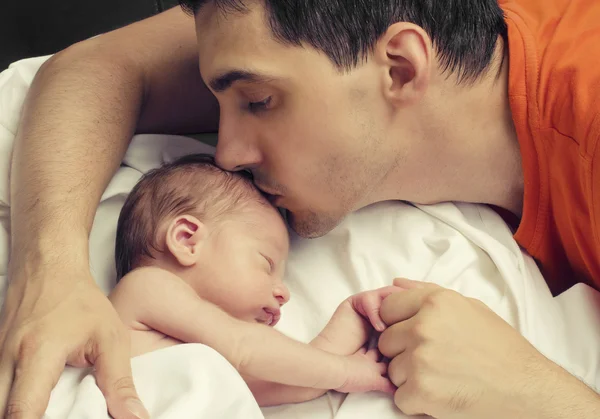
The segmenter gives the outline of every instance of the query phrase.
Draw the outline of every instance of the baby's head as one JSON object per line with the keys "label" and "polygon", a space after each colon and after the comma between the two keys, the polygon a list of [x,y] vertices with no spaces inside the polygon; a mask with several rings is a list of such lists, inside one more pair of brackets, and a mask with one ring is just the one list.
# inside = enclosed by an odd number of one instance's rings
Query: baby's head
{"label": "baby's head", "polygon": [[145,266],[156,266],[167,270],[181,277],[203,298],[219,306],[232,315],[246,321],[256,321],[274,325],[279,318],[279,309],[289,298],[289,293],[282,281],[289,245],[288,233],[282,217],[253,184],[249,176],[240,172],[233,173],[224,171],[216,166],[211,156],[194,155],[185,157],[147,173],[134,188],[125,202],[118,221],[115,258],[118,280],[134,269]]}

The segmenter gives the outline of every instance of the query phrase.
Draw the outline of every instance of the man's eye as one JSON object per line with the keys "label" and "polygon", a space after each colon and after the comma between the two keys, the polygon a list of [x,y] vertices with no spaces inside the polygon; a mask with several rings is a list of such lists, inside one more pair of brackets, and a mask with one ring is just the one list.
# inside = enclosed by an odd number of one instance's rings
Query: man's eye
{"label": "man's eye", "polygon": [[271,101],[272,97],[270,96],[265,99],[261,101],[257,102],[250,102],[248,105],[250,112],[257,112],[267,110]]}

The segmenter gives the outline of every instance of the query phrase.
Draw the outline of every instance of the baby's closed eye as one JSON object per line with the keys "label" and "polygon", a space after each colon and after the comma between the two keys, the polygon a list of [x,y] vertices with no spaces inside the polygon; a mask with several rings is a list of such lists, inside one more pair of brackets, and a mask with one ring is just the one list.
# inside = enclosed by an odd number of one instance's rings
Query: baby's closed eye
{"label": "baby's closed eye", "polygon": [[266,262],[268,268],[268,272],[271,273],[275,270],[275,264],[272,258],[271,259],[268,255],[261,253],[261,255]]}

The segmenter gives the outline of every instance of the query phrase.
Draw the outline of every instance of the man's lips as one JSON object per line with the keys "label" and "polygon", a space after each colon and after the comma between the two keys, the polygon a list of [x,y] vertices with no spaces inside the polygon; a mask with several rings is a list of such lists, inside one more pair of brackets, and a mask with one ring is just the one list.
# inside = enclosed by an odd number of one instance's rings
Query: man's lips
{"label": "man's lips", "polygon": [[262,191],[269,201],[271,201],[282,195],[279,194],[274,190],[263,185],[259,183],[255,183],[256,187]]}
{"label": "man's lips", "polygon": [[255,185],[269,202],[272,206],[281,209],[290,209],[285,205],[289,205],[284,200],[284,196],[275,192],[275,191],[263,186],[259,183],[255,183]]}
{"label": "man's lips", "polygon": [[266,196],[268,201],[274,206],[278,206],[278,203],[282,197],[281,195],[275,195],[267,194]]}

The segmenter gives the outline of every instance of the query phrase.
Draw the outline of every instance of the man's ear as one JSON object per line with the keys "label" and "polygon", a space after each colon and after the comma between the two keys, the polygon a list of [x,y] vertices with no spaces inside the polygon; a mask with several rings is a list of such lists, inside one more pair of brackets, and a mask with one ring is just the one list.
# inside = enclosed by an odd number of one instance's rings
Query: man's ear
{"label": "man's ear", "polygon": [[206,226],[195,217],[188,215],[180,215],[170,222],[166,235],[166,245],[169,251],[182,266],[189,267],[194,265],[197,261],[199,257],[202,245],[207,236]]}
{"label": "man's ear", "polygon": [[417,25],[406,22],[399,22],[390,26],[377,43],[374,52],[374,58],[381,66],[385,80],[384,85],[384,94],[388,100],[396,106],[405,106],[417,102],[425,93],[429,85],[432,71],[435,64],[433,49],[431,39],[425,31]]}

